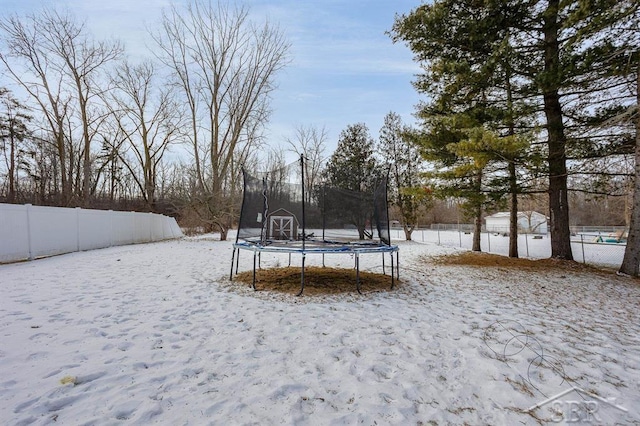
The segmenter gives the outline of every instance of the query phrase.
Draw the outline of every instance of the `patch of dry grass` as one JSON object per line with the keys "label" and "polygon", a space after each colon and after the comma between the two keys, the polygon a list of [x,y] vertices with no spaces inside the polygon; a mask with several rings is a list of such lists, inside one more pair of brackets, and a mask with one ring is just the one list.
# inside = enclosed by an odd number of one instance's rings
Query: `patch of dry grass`
{"label": "patch of dry grass", "polygon": [[[352,269],[341,269],[325,267],[305,267],[305,278],[304,295],[320,295],[346,293],[352,293],[357,291],[356,271]],[[294,267],[262,269],[256,271],[256,289],[291,294],[299,294],[301,282],[301,269]],[[389,291],[391,287],[391,277],[386,275],[360,271],[360,287],[362,292],[372,292]],[[252,284],[253,271],[246,271],[238,274],[234,279],[248,284]]]}
{"label": "patch of dry grass", "polygon": [[524,268],[532,270],[544,270],[557,269],[574,271],[595,272],[604,272],[595,267],[577,262],[550,258],[540,259],[514,258],[493,254],[469,251],[430,258],[431,262],[441,265],[470,266],[489,267]]}

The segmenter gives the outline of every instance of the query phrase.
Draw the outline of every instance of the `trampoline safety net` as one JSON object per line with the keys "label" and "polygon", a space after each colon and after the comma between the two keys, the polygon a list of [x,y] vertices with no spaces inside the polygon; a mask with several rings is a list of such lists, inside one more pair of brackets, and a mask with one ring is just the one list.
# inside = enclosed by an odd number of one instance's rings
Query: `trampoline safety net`
{"label": "trampoline safety net", "polygon": [[263,245],[267,245],[297,241],[316,241],[324,243],[353,244],[390,245],[390,239],[387,197],[387,180],[386,175],[380,178],[368,188],[361,191],[354,191],[314,181],[310,176],[310,168],[302,156],[299,161],[282,168],[263,173],[250,172],[243,169],[244,181],[244,193],[238,229],[237,240]]}

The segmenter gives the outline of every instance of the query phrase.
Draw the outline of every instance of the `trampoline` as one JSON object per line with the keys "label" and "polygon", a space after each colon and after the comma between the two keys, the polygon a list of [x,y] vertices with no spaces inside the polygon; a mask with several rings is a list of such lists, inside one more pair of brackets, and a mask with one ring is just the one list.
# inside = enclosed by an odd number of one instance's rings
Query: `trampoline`
{"label": "trampoline", "polygon": [[243,198],[237,235],[231,261],[230,281],[238,272],[240,251],[250,251],[253,255],[253,273],[252,288],[256,290],[256,270],[259,266],[262,253],[288,253],[290,265],[292,255],[301,255],[300,289],[298,296],[303,295],[305,283],[305,262],[308,255],[321,255],[323,267],[327,255],[353,255],[356,272],[356,289],[361,294],[360,271],[360,256],[378,254],[382,256],[382,272],[386,275],[385,255],[390,256],[390,288],[393,289],[399,276],[399,247],[390,243],[390,238],[387,193],[387,176],[373,180],[369,188],[357,191],[315,182],[307,178],[308,165],[302,155],[299,162],[268,172],[252,174],[243,169],[244,185]]}

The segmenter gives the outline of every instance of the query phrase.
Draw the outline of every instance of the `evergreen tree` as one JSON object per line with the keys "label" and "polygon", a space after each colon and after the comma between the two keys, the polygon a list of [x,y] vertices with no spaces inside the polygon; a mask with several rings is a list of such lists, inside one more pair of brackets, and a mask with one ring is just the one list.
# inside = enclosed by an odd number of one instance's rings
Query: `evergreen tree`
{"label": "evergreen tree", "polygon": [[518,210],[517,198],[521,191],[517,172],[519,167],[528,158],[529,142],[526,138],[517,135],[513,135],[501,137],[497,134],[482,127],[478,127],[465,132],[467,137],[456,144],[448,146],[457,156],[468,160],[465,167],[461,167],[463,172],[467,169],[481,173],[484,178],[482,184],[478,191],[483,193],[487,204],[492,205],[500,205],[504,203],[505,196],[509,195],[510,209],[509,250],[509,257],[518,257],[517,235],[518,237],[517,216]]}
{"label": "evergreen tree", "polygon": [[31,121],[31,116],[27,114],[28,108],[13,97],[11,93],[8,89],[0,87],[0,149],[4,154],[4,160],[7,171],[8,190],[7,195],[7,202],[12,203],[17,202],[17,192],[18,172],[22,162],[21,158],[26,150],[21,144],[32,134],[27,124]]}
{"label": "evergreen tree", "polygon": [[[422,105],[417,116],[422,119],[425,131],[415,139],[427,157],[439,165],[437,192],[442,196],[462,197],[464,210],[476,222],[472,249],[480,251],[480,235],[484,207],[496,204],[495,193],[505,193],[503,188],[490,189],[487,184],[503,183],[501,179],[491,179],[482,168],[470,168],[465,159],[455,154],[456,149],[450,145],[467,139],[470,133],[482,128],[506,141],[512,139],[519,133],[529,131],[530,125],[521,112],[531,109],[530,102],[521,93],[521,83],[513,77],[512,69],[517,58],[511,54],[512,37],[504,23],[504,14],[488,14],[472,2],[443,1],[420,9],[396,23],[396,40],[401,38],[407,41],[416,53],[416,58],[430,65],[416,83],[416,89],[432,96],[432,102]],[[512,160],[509,166],[510,191],[516,194],[520,189],[515,182],[515,164]],[[511,196],[512,228],[517,231],[517,195]],[[510,254],[517,257],[517,236],[513,231]],[[459,23],[459,27],[451,29],[449,23],[452,19]],[[453,171],[447,167],[457,167]]]}
{"label": "evergreen tree", "polygon": [[374,141],[370,135],[367,126],[363,123],[359,123],[348,126],[341,132],[336,150],[331,156],[327,163],[325,173],[328,184],[352,191],[372,191],[375,185],[378,176],[377,165],[374,155]]}
{"label": "evergreen tree", "polygon": [[325,193],[327,200],[332,200],[331,204],[327,203],[325,208],[337,211],[358,228],[359,238],[372,237],[372,234],[367,232],[367,225],[371,225],[373,203],[372,194],[381,174],[374,156],[374,141],[369,134],[367,127],[363,122],[348,126],[341,133],[336,150],[328,160],[324,174],[327,185],[332,187],[329,193]]}
{"label": "evergreen tree", "polygon": [[442,199],[451,198],[462,200],[461,206],[467,218],[473,219],[475,224],[472,245],[472,251],[481,251],[480,236],[482,225],[482,215],[484,208],[489,202],[487,194],[483,192],[484,165],[475,164],[457,153],[455,146],[467,138],[467,131],[479,125],[466,114],[452,114],[450,115],[434,115],[425,120],[426,126],[422,131],[415,131],[411,133],[411,141],[418,146],[422,156],[434,166],[432,170],[425,174],[431,181],[435,196]]}

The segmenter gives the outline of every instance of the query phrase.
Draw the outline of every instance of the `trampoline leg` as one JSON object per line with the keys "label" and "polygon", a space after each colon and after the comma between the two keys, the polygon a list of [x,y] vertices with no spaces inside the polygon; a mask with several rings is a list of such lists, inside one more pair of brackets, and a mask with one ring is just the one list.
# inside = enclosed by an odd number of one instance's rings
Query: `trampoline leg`
{"label": "trampoline leg", "polygon": [[237,248],[236,250],[235,247],[232,253],[231,266],[231,268],[229,278],[230,281],[232,281],[233,277],[233,272],[234,262]]}
{"label": "trampoline leg", "polygon": [[[235,268],[235,273],[237,276],[238,272],[239,258],[240,249],[237,249],[236,263]],[[232,266],[233,268],[233,265]]]}
{"label": "trampoline leg", "polygon": [[[393,253],[390,253],[391,261],[391,289],[393,290],[395,284],[394,273],[394,264]],[[396,267],[397,269],[397,266]]]}
{"label": "trampoline leg", "polygon": [[356,270],[357,288],[358,293],[361,294],[360,285],[359,264],[359,255],[357,252],[355,256]]}
{"label": "trampoline leg", "polygon": [[301,296],[303,294],[305,281],[304,272],[305,274],[305,255],[303,252],[302,257],[301,276],[301,287],[299,292],[297,295],[297,296]]}
{"label": "trampoline leg", "polygon": [[261,269],[261,253],[259,253],[258,256],[258,269]]}
{"label": "trampoline leg", "polygon": [[252,287],[255,291],[256,289],[256,260],[257,254],[254,250],[253,268],[253,276]]}
{"label": "trampoline leg", "polygon": [[399,252],[396,252],[396,275],[397,273],[396,279],[399,280]]}
{"label": "trampoline leg", "polygon": [[[382,261],[383,275],[386,275],[385,261],[385,257],[383,252],[382,255]],[[392,269],[392,273],[393,275],[393,271]]]}
{"label": "trampoline leg", "polygon": [[292,266],[291,265],[291,253],[289,253],[289,260],[288,267]]}

